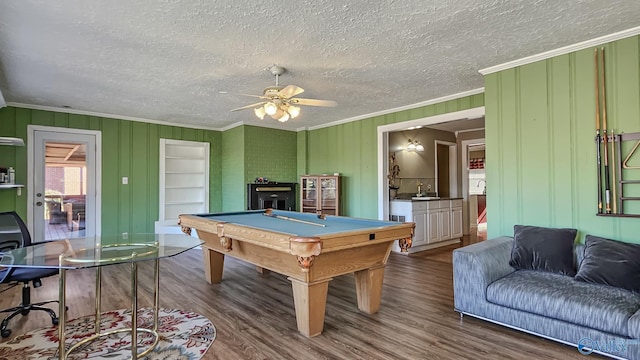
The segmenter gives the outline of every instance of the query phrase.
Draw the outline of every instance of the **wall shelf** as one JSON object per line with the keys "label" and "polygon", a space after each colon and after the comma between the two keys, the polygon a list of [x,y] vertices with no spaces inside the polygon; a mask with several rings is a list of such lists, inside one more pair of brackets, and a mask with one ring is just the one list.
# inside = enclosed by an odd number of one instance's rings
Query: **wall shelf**
{"label": "wall shelf", "polygon": [[6,184],[2,183],[4,184],[0,184],[0,189],[7,189],[16,188],[17,190],[17,196],[21,196],[21,192],[24,185],[20,184]]}
{"label": "wall shelf", "polygon": [[605,213],[596,213],[597,216],[610,217],[619,217],[636,218],[640,218],[640,214],[629,214],[613,213],[609,214]]}

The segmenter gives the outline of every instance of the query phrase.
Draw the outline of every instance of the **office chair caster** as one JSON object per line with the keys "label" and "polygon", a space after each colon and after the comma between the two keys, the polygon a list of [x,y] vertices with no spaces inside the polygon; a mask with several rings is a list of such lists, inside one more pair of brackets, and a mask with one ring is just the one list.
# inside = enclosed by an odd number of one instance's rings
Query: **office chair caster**
{"label": "office chair caster", "polygon": [[11,330],[9,329],[5,329],[3,330],[2,330],[0,334],[2,338],[6,338],[10,336],[11,332]]}

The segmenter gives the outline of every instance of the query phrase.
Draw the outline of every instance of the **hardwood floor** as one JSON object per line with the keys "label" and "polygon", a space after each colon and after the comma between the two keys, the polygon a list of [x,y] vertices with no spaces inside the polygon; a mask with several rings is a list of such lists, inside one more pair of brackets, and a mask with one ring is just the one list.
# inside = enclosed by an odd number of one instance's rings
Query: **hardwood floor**
{"label": "hardwood floor", "polygon": [[[353,275],[339,277],[330,282],[324,332],[319,337],[307,338],[297,333],[291,286],[285,277],[275,273],[259,274],[253,265],[230,258],[226,258],[223,282],[214,286],[204,281],[201,250],[192,250],[161,262],[161,306],[195,311],[209,318],[217,328],[217,337],[204,359],[428,359],[585,359],[575,348],[470,317],[461,318],[453,309],[451,248],[418,253],[408,256],[392,253],[386,267],[381,310],[373,315],[361,313],[357,309]],[[89,314],[93,311],[93,290],[94,270],[68,271],[68,317],[73,318]],[[128,308],[129,267],[117,265],[103,268],[103,310]],[[46,313],[36,312],[12,320],[10,327],[13,331],[12,337],[32,329],[51,325]],[[139,306],[151,305],[151,264],[143,263],[139,266],[140,286]],[[43,279],[43,287],[32,290],[33,301],[57,298],[57,277]],[[0,294],[0,309],[19,303],[20,286]],[[467,238],[466,243],[477,241]]]}

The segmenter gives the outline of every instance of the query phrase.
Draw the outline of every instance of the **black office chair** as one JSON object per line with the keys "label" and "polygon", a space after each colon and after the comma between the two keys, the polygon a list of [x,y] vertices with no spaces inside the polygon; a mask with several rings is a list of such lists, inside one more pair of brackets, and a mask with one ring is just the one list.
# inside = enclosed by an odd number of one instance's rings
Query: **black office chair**
{"label": "black office chair", "polygon": [[[9,321],[14,317],[20,314],[24,316],[28,315],[31,310],[38,310],[45,311],[50,315],[53,325],[58,325],[58,318],[55,312],[48,308],[41,306],[50,303],[57,303],[57,300],[42,302],[31,304],[29,282],[32,282],[34,288],[41,287],[41,278],[58,274],[58,269],[20,268],[16,268],[0,267],[0,283],[23,283],[22,294],[22,303],[18,306],[3,310],[0,310],[1,313],[11,313],[1,322],[0,329],[0,335],[5,338],[10,336],[11,330],[7,329]],[[31,238],[26,226],[17,213],[12,211],[0,213],[0,259],[8,256],[5,252],[18,248],[32,245]],[[7,261],[12,262],[9,258]]]}

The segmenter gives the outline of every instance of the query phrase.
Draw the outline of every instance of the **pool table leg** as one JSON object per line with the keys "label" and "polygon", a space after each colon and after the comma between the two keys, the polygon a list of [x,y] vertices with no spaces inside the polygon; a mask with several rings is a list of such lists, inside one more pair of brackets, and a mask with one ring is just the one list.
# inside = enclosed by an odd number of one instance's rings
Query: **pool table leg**
{"label": "pool table leg", "polygon": [[207,248],[203,246],[202,248],[204,261],[204,266],[205,278],[207,282],[211,284],[216,283],[220,283],[222,279],[223,270],[224,264],[224,254],[218,252]]}
{"label": "pool table leg", "polygon": [[370,314],[375,313],[379,310],[381,301],[382,288],[384,273],[384,265],[380,267],[367,269],[355,272],[355,278],[358,306],[359,310]]}
{"label": "pool table leg", "polygon": [[288,277],[292,284],[297,324],[299,332],[308,337],[316,336],[321,334],[323,329],[328,286],[330,279],[322,280],[317,282],[309,283]]}

